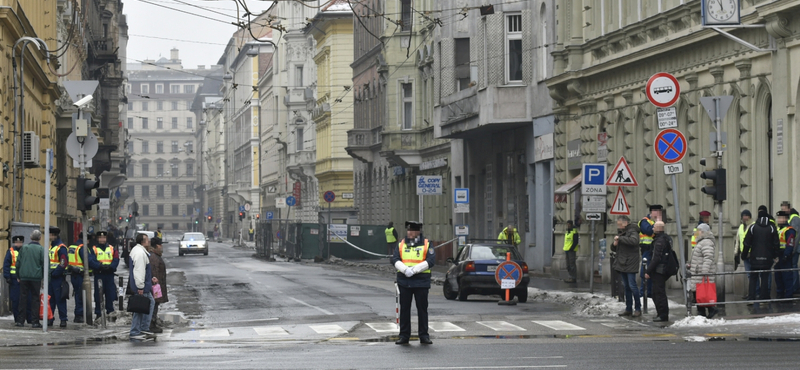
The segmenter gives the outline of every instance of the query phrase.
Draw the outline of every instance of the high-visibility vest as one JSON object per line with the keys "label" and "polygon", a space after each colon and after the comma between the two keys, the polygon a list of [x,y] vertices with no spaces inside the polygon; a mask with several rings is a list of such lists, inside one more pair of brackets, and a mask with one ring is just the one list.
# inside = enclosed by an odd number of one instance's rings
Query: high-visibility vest
{"label": "high-visibility vest", "polygon": [[[653,240],[653,236],[651,235],[647,235],[643,233],[640,231],[639,238],[639,243],[641,244],[648,245],[652,244]],[[648,223],[652,226],[655,222],[651,220],[647,217],[646,217],[641,220],[640,219],[639,225],[638,225],[641,231],[641,226],[642,221],[646,221]]]}
{"label": "high-visibility vest", "polygon": [[789,217],[789,221],[790,225],[791,223],[794,217],[795,218],[800,218],[797,214],[793,214]]}
{"label": "high-visibility vest", "polygon": [[[424,245],[409,247],[405,244],[405,239],[403,239],[398,246],[400,254],[401,259],[407,267],[411,267],[415,266],[420,263],[424,262],[426,259],[429,247],[429,240],[425,239],[424,241]],[[427,269],[421,273],[431,273],[431,269]]]}
{"label": "high-visibility vest", "polygon": [[15,275],[16,273],[16,262],[18,257],[19,251],[12,246],[8,249],[11,255],[11,259],[10,274]]}
{"label": "high-visibility vest", "polygon": [[392,227],[385,229],[385,231],[386,239],[387,243],[393,243],[397,241],[398,240],[394,237],[393,230],[394,232],[394,227]]}
{"label": "high-visibility vest", "polygon": [[[565,234],[565,239],[563,249],[565,251],[569,251],[572,245],[574,237],[577,232],[577,230],[576,229],[572,229],[572,230],[566,233]],[[576,251],[578,247],[579,246],[576,246]]]}
{"label": "high-visibility vest", "polygon": [[693,248],[695,247],[697,243],[695,234],[697,230],[697,228],[694,228],[693,230],[693,234],[691,238],[691,247]]}
{"label": "high-visibility vest", "polygon": [[791,226],[787,226],[779,230],[780,244],[780,249],[783,250],[787,247],[786,232],[793,229]]}
{"label": "high-visibility vest", "polygon": [[81,271],[83,271],[84,264],[83,263],[80,249],[83,247],[83,243],[79,245],[70,245],[68,253],[68,262],[69,266],[77,268]]}
{"label": "high-visibility vest", "polygon": [[50,248],[49,252],[50,262],[50,270],[53,270],[57,268],[60,263],[60,259],[58,255],[58,251],[63,247],[66,248],[66,245],[62,244],[58,245]]}
{"label": "high-visibility vest", "polygon": [[94,245],[94,251],[98,262],[102,265],[110,265],[113,261],[113,248],[109,249],[101,249]]}
{"label": "high-visibility vest", "polygon": [[743,251],[744,244],[744,240],[746,235],[747,229],[746,225],[742,224],[739,227],[737,235],[738,235],[740,252]]}

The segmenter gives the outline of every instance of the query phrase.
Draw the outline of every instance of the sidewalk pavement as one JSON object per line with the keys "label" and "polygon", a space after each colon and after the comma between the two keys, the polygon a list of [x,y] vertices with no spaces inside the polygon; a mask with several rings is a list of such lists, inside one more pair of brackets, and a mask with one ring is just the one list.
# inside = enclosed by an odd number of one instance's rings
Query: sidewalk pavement
{"label": "sidewalk pavement", "polygon": [[[106,330],[101,326],[95,327],[84,324],[75,324],[70,321],[67,328],[59,328],[59,319],[55,319],[55,327],[48,326],[48,332],[44,332],[40,329],[32,329],[29,323],[23,328],[15,327],[12,315],[0,317],[0,347],[29,346],[40,345],[44,346],[49,345],[78,344],[88,343],[109,342],[121,339],[127,339],[129,332],[130,320],[119,319],[117,323],[108,323]],[[72,319],[72,313],[69,318]]]}

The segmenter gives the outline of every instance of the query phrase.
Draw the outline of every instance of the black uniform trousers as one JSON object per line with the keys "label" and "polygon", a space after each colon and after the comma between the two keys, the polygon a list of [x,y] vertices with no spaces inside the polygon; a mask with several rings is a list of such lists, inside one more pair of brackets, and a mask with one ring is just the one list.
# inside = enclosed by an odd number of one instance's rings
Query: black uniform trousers
{"label": "black uniform trousers", "polygon": [[400,337],[407,339],[411,337],[411,309],[412,297],[415,302],[418,314],[418,334],[420,338],[425,338],[429,337],[428,328],[428,295],[430,288],[410,288],[399,286],[400,296]]}
{"label": "black uniform trousers", "polygon": [[[16,319],[18,323],[23,323],[26,317],[32,317],[32,323],[39,323],[40,298],[34,295],[39,294],[42,283],[41,281],[28,281],[22,280],[20,283],[20,300],[19,315]],[[45,313],[43,317],[47,318],[47,313]]]}
{"label": "black uniform trousers", "polygon": [[650,275],[650,277],[653,284],[652,291],[652,296],[658,317],[663,318],[668,318],[669,312],[668,300],[666,290],[666,282],[669,277],[659,273],[654,273]]}

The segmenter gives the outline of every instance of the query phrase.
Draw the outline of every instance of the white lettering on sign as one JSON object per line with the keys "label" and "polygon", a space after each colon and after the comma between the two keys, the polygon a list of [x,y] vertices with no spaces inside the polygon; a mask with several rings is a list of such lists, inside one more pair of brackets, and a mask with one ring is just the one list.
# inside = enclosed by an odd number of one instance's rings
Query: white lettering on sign
{"label": "white lettering on sign", "polygon": [[442,195],[442,176],[417,176],[417,195]]}
{"label": "white lettering on sign", "polygon": [[666,165],[664,167],[664,173],[667,175],[682,173],[684,172],[682,163],[674,163],[676,164],[672,164]]}
{"label": "white lettering on sign", "polygon": [[580,151],[579,149],[577,150],[572,150],[568,151],[568,158],[572,158],[580,156]]}

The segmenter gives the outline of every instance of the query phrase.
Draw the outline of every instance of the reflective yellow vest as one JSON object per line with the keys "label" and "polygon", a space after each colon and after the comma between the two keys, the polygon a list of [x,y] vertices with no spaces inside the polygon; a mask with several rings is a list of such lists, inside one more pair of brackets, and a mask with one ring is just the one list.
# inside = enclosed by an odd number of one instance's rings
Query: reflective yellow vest
{"label": "reflective yellow vest", "polygon": [[[569,251],[572,245],[574,237],[578,230],[574,229],[573,230],[566,233],[565,234],[565,239],[563,249],[565,251]],[[575,250],[577,250],[579,246],[576,246]]]}
{"label": "reflective yellow vest", "polygon": [[[746,236],[747,231],[749,227],[749,225],[740,224],[738,231],[739,244],[740,252],[743,251],[744,244],[744,240]],[[750,226],[751,225],[755,223],[756,222],[751,222]]]}
{"label": "reflective yellow vest", "polygon": [[95,245],[94,250],[98,262],[102,265],[110,265],[113,261],[113,248],[109,248],[105,250],[99,248]]}
{"label": "reflective yellow vest", "polygon": [[786,232],[789,230],[793,230],[794,229],[790,226],[786,226],[786,227],[779,229],[780,245],[780,249],[783,250],[786,248],[787,244],[786,236]]}
{"label": "reflective yellow vest", "polygon": [[697,228],[694,228],[693,230],[693,234],[691,238],[691,247],[693,248],[695,247],[697,243],[695,234],[697,230]]}
{"label": "reflective yellow vest", "polygon": [[386,239],[387,243],[393,243],[397,241],[397,240],[394,236],[393,231],[395,230],[394,227],[392,227],[385,229],[385,231]]}
{"label": "reflective yellow vest", "polygon": [[800,216],[796,215],[797,214],[792,214],[789,218],[789,223],[791,223],[792,222],[793,218],[800,218]]}
{"label": "reflective yellow vest", "polygon": [[84,244],[78,245],[73,245],[69,247],[68,256],[68,265],[77,268],[82,272],[84,265],[82,260],[81,251],[80,251]]}
{"label": "reflective yellow vest", "polygon": [[[643,233],[640,231],[639,238],[639,243],[642,244],[647,245],[652,244],[653,240],[653,236],[651,235],[647,235]],[[641,231],[641,223],[643,221],[649,222],[648,223],[652,226],[655,222],[651,220],[647,217],[646,217],[641,220],[640,219],[639,225],[638,225]]]}
{"label": "reflective yellow vest", "polygon": [[12,245],[9,249],[11,255],[11,259],[10,274],[15,275],[16,273],[16,262],[18,257],[19,251],[15,249]]}
{"label": "reflective yellow vest", "polygon": [[[429,247],[429,242],[426,238],[424,241],[424,245],[421,246],[407,247],[405,243],[405,239],[403,239],[398,246],[400,254],[400,258],[407,267],[411,267],[415,266],[420,263],[424,262],[426,259]],[[421,272],[424,273],[431,273],[430,269]]]}
{"label": "reflective yellow vest", "polygon": [[58,255],[58,252],[62,247],[66,248],[66,245],[62,244],[61,244],[54,247],[50,248],[49,252],[50,262],[50,270],[53,270],[57,268],[60,263],[60,259]]}

